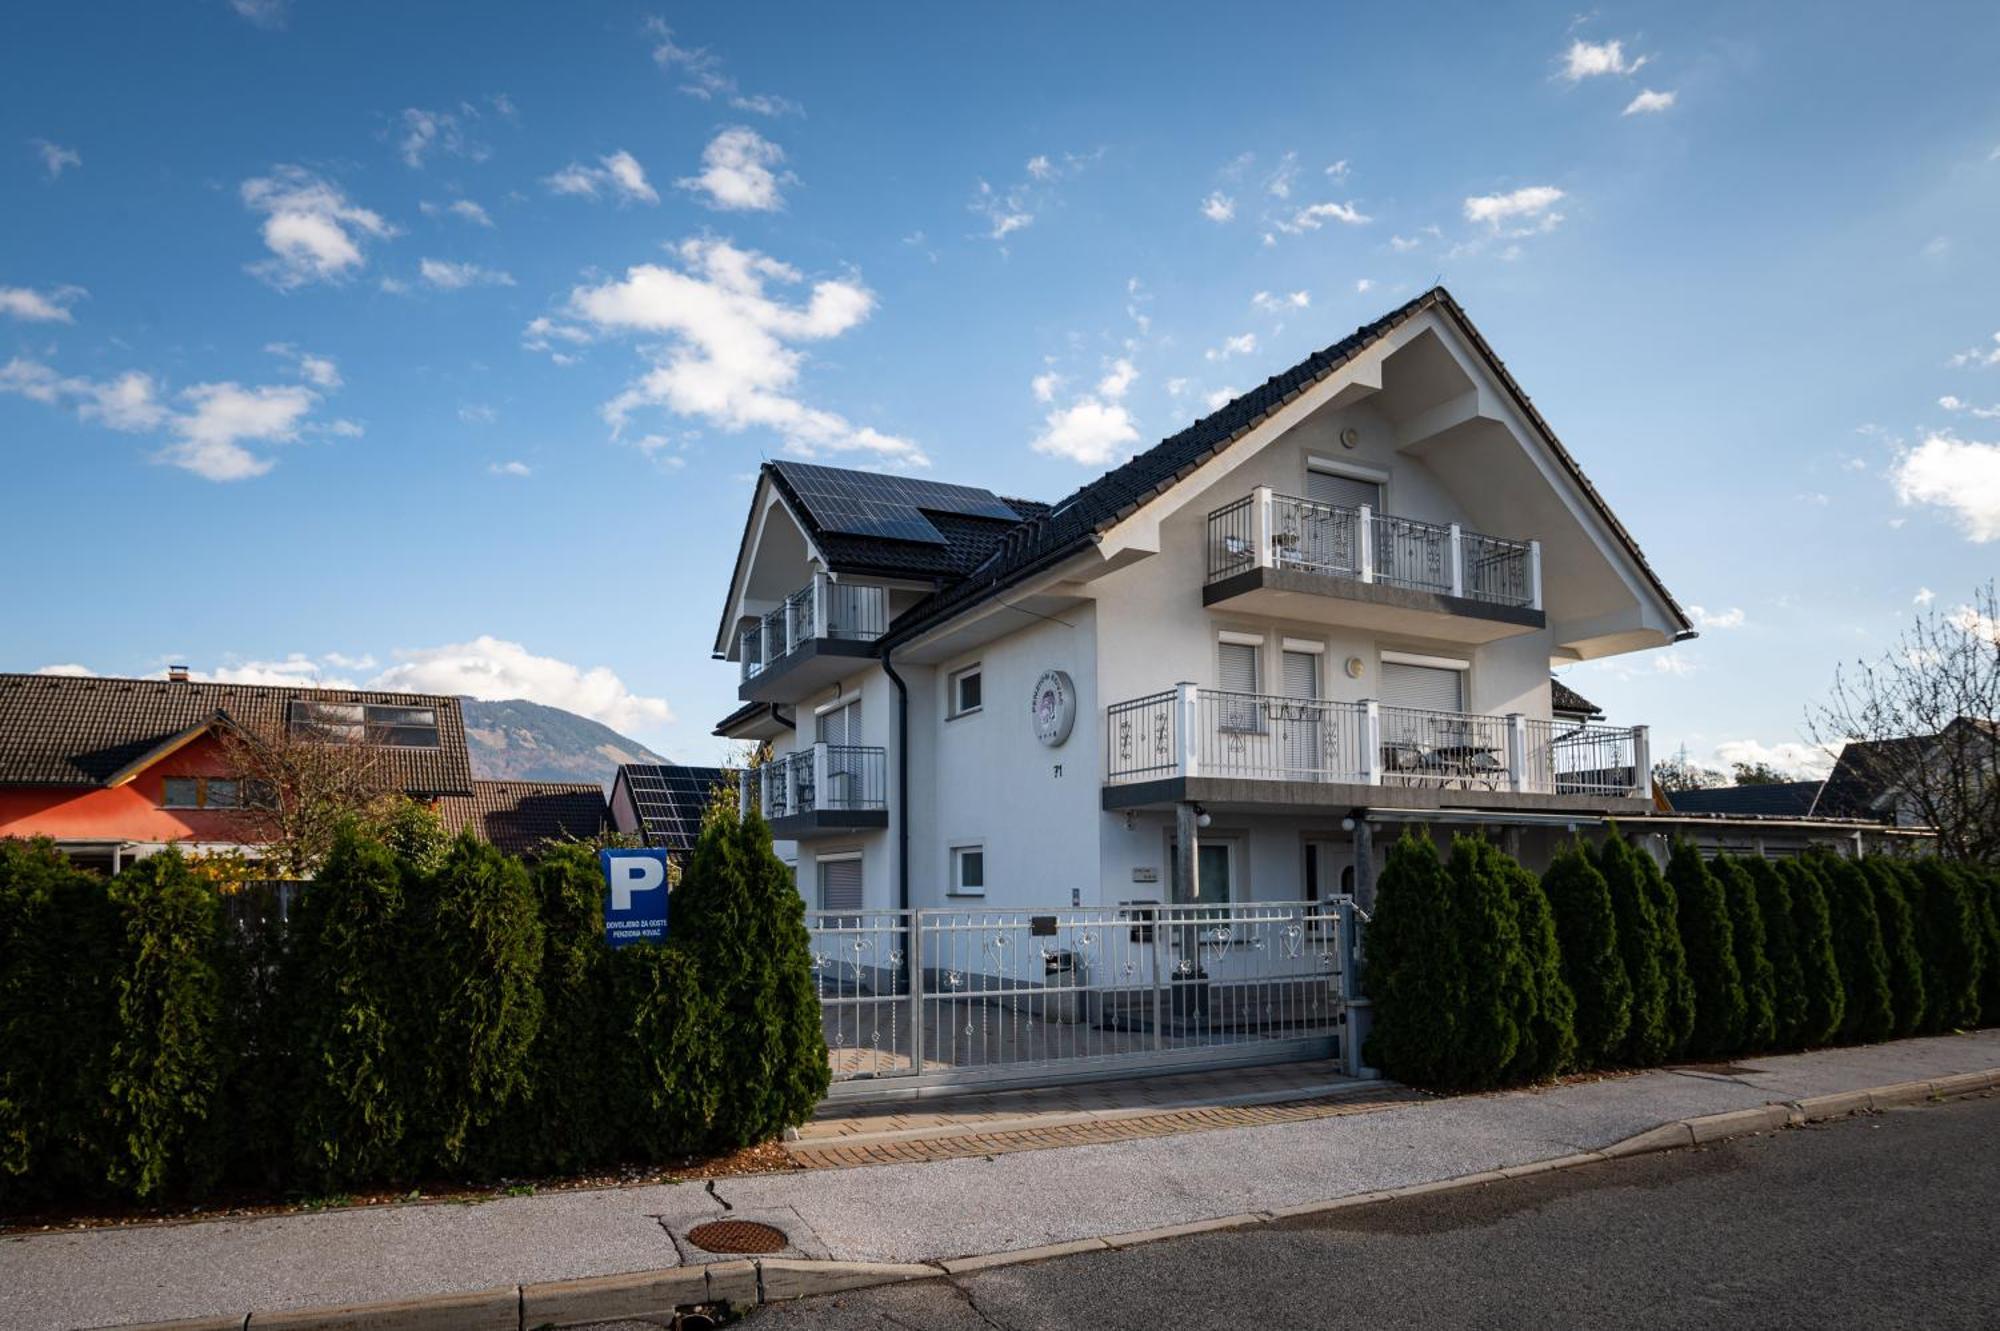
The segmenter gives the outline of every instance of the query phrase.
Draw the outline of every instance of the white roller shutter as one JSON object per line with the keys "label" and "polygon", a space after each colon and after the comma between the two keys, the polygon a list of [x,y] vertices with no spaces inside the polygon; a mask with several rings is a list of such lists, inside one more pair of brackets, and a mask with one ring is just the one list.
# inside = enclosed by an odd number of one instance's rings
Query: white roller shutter
{"label": "white roller shutter", "polygon": [[1381,702],[1396,706],[1452,712],[1463,711],[1463,671],[1395,662],[1384,662],[1381,668]]}
{"label": "white roller shutter", "polygon": [[1249,644],[1224,641],[1219,644],[1219,685],[1222,690],[1245,693],[1256,693],[1260,691],[1259,662],[1259,649]]}
{"label": "white roller shutter", "polygon": [[1377,512],[1381,511],[1381,487],[1380,483],[1315,469],[1307,472],[1305,497],[1316,502],[1350,508],[1366,505]]}
{"label": "white roller shutter", "polygon": [[859,911],[864,905],[862,862],[859,858],[821,861],[818,864],[819,886],[819,909],[826,911]]}
{"label": "white roller shutter", "polygon": [[1319,690],[1318,653],[1285,650],[1283,654],[1283,687],[1285,696],[1301,699],[1319,699]]}
{"label": "white roller shutter", "polygon": [[861,702],[857,700],[852,703],[820,714],[817,719],[817,740],[832,745],[855,745],[861,743]]}

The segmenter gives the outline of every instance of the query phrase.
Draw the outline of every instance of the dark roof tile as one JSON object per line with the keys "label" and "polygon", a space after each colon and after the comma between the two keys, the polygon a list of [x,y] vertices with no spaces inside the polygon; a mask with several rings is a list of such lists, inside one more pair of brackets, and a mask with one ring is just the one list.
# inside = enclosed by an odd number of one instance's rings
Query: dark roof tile
{"label": "dark roof tile", "polygon": [[509,854],[528,855],[550,840],[593,839],[605,829],[607,807],[603,788],[593,783],[473,781],[471,796],[440,799],[438,810],[448,832],[454,836],[465,829]]}

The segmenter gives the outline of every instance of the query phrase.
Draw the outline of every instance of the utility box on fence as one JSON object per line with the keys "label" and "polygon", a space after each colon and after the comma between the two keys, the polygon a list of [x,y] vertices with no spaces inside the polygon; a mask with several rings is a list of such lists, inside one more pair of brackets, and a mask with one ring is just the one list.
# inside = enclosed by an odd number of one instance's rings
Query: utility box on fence
{"label": "utility box on fence", "polygon": [[1052,950],[1045,954],[1044,990],[1060,990],[1064,992],[1045,992],[1042,1001],[1043,1018],[1047,1022],[1075,1024],[1082,1020],[1081,994],[1077,988],[1080,980],[1078,958],[1075,952],[1067,950]]}

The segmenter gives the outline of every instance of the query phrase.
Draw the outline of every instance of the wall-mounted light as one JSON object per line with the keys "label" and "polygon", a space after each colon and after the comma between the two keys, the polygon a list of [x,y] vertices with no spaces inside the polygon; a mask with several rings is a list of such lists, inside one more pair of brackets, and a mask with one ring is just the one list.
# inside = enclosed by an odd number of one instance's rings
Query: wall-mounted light
{"label": "wall-mounted light", "polygon": [[1344,671],[1350,679],[1360,679],[1365,669],[1363,660],[1358,656],[1349,656],[1344,663]]}
{"label": "wall-mounted light", "polygon": [[1342,429],[1339,435],[1339,440],[1343,447],[1351,450],[1358,447],[1360,440],[1359,430],[1351,425]]}
{"label": "wall-mounted light", "polygon": [[1205,828],[1210,826],[1212,820],[1210,814],[1202,804],[1195,804],[1196,824],[1198,828]]}

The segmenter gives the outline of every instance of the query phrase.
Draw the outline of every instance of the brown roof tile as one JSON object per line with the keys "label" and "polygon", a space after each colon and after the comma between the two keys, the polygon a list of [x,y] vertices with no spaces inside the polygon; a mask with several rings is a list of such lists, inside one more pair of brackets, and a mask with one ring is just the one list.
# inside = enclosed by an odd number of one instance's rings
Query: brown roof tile
{"label": "brown roof tile", "polygon": [[548,840],[588,839],[599,835],[606,823],[607,805],[602,787],[591,783],[473,781],[470,797],[449,797],[439,801],[439,811],[448,832],[454,836],[469,828],[478,837],[513,855],[530,854]]}

